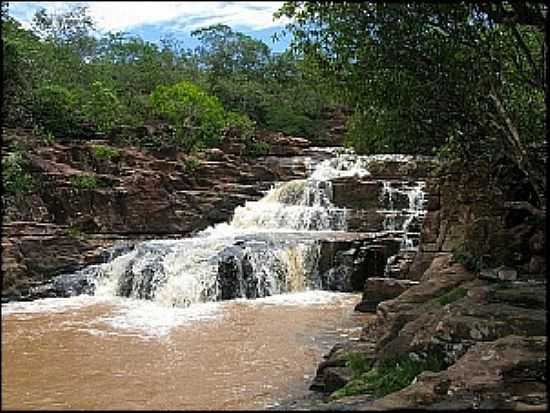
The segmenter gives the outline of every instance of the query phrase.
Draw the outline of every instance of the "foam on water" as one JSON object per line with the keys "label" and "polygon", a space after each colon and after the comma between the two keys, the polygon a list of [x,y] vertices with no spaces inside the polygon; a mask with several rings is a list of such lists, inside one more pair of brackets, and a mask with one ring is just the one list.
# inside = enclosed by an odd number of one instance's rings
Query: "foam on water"
{"label": "foam on water", "polygon": [[[336,148],[316,149],[330,153],[332,157],[316,164],[308,178],[276,184],[259,201],[250,201],[235,209],[232,220],[205,229],[192,238],[173,240],[155,240],[142,242],[133,249],[105,263],[88,267],[79,273],[90,277],[95,286],[95,297],[84,296],[61,299],[40,300],[30,303],[9,303],[6,312],[42,311],[63,311],[69,306],[81,306],[104,300],[115,302],[119,311],[106,321],[117,328],[148,326],[161,334],[170,329],[172,324],[192,320],[199,315],[211,316],[216,313],[214,301],[220,298],[218,275],[221,256],[227,248],[243,242],[244,236],[248,236],[246,243],[240,250],[256,282],[256,297],[272,295],[258,302],[302,302],[306,304],[334,297],[333,293],[303,290],[322,288],[315,279],[320,252],[318,242],[306,237],[290,242],[282,233],[305,234],[341,232],[346,230],[346,210],[332,204],[332,179],[353,176],[362,177],[369,176],[369,163],[373,161],[408,162],[416,157],[401,155],[382,155],[358,156],[348,149]],[[403,231],[403,248],[414,248],[413,242],[408,238],[407,229],[412,220],[423,213],[423,181],[409,187],[394,188],[384,181],[384,196],[389,197],[390,211],[381,211],[386,214],[385,231]],[[407,210],[393,211],[393,197],[407,195],[409,201]],[[405,216],[398,227],[395,223],[398,213]],[[294,291],[299,295],[274,295]],[[253,242],[260,234],[264,237],[259,243]],[[129,297],[120,302],[115,299],[119,296]]]}
{"label": "foam on water", "polygon": [[299,306],[330,304],[336,302],[352,298],[357,296],[357,294],[351,293],[335,292],[319,290],[309,290],[307,291],[286,293],[269,296],[251,300],[238,299],[237,302],[245,302],[250,305],[262,305],[269,304]]}
{"label": "foam on water", "polygon": [[100,317],[97,321],[105,323],[110,327],[119,331],[125,331],[134,334],[143,338],[167,336],[173,328],[204,320],[213,320],[222,317],[222,313],[223,302],[217,302],[199,303],[183,308],[171,308],[153,301],[138,300],[132,299],[124,299],[118,302],[118,305],[115,310],[110,312],[108,316]]}
{"label": "foam on water", "polygon": [[25,314],[56,313],[61,313],[73,309],[78,309],[87,306],[110,302],[109,298],[93,296],[83,294],[81,295],[64,298],[47,298],[31,301],[14,301],[2,304],[2,317],[17,314],[19,318],[24,318]]}

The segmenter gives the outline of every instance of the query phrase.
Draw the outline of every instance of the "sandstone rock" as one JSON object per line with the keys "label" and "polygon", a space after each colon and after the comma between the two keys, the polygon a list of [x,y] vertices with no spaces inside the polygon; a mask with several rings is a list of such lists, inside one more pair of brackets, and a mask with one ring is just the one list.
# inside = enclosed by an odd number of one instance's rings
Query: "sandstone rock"
{"label": "sandstone rock", "polygon": [[333,196],[332,202],[338,207],[356,209],[374,209],[379,208],[380,202],[380,195],[383,187],[381,181],[360,181],[355,177],[343,177],[332,180]]}
{"label": "sandstone rock", "polygon": [[426,210],[431,211],[435,211],[439,209],[441,205],[440,203],[440,199],[439,195],[428,195],[426,200],[426,204],[425,206]]}
{"label": "sandstone rock", "polygon": [[528,272],[531,274],[546,274],[546,258],[545,256],[537,255],[533,255],[530,260],[528,268]]}
{"label": "sandstone rock", "polygon": [[511,335],[492,342],[480,343],[470,348],[467,353],[448,369],[437,373],[425,372],[419,375],[415,383],[397,392],[363,406],[371,410],[403,409],[420,407],[433,409],[444,408],[448,409],[453,408],[502,408],[507,409],[532,408],[544,410],[546,406],[546,336],[523,337]]}
{"label": "sandstone rock", "polygon": [[479,274],[479,278],[491,281],[495,281],[499,279],[497,270],[495,269],[482,269]]}
{"label": "sandstone rock", "polygon": [[517,272],[515,269],[506,267],[502,267],[498,269],[498,278],[503,281],[515,281],[517,278]]}
{"label": "sandstone rock", "polygon": [[352,374],[349,368],[343,367],[325,367],[322,372],[322,379],[315,378],[309,389],[312,390],[321,391],[325,393],[330,393],[335,391],[341,388],[347,384],[352,378]]}
{"label": "sandstone rock", "polygon": [[403,292],[410,287],[419,284],[415,281],[403,280],[398,280],[387,278],[371,277],[366,280],[365,287],[361,301],[355,308],[356,311],[367,312],[376,312],[376,308],[379,303],[383,301],[397,297]]}
{"label": "sandstone rock", "polygon": [[383,230],[384,224],[384,215],[372,209],[371,210],[361,209],[349,209],[346,218],[348,231],[355,232],[378,232]]}
{"label": "sandstone rock", "polygon": [[311,390],[320,391],[326,393],[330,393],[342,387],[351,380],[351,370],[345,366],[351,353],[355,353],[368,360],[374,358],[374,347],[372,343],[359,341],[341,343],[334,346],[326,356],[324,361],[320,363],[317,369],[316,375],[310,387]]}
{"label": "sandstone rock", "polygon": [[216,161],[226,161],[227,159],[224,152],[221,149],[217,148],[210,148],[212,149],[208,149],[205,151],[205,155],[207,160]]}
{"label": "sandstone rock", "polygon": [[435,257],[447,255],[447,253],[443,253],[431,252],[425,250],[422,244],[420,244],[419,249],[412,262],[408,273],[407,278],[411,280],[416,281],[420,280],[422,276],[431,264]]}
{"label": "sandstone rock", "polygon": [[440,225],[440,211],[429,211],[424,218],[422,229],[421,238],[422,243],[436,243],[438,237]]}
{"label": "sandstone rock", "polygon": [[539,230],[534,233],[529,240],[529,247],[532,254],[537,255],[544,255],[545,249],[545,235],[543,231]]}

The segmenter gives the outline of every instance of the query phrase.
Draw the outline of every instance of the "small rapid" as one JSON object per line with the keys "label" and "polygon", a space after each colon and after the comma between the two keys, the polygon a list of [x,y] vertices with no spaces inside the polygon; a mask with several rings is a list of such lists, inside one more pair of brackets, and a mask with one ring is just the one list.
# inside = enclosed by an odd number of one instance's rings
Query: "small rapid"
{"label": "small rapid", "polygon": [[[126,251],[120,250],[106,263],[90,266],[63,279],[75,278],[88,287],[83,291],[108,298],[117,296],[151,300],[168,307],[185,307],[192,304],[239,298],[259,298],[281,293],[314,290],[331,290],[350,291],[349,282],[344,281],[354,271],[341,265],[331,268],[321,267],[323,240],[344,235],[347,230],[347,209],[333,204],[333,180],[343,178],[370,179],[369,164],[382,161],[409,162],[411,157],[396,155],[359,156],[348,150],[333,148],[330,157],[311,166],[307,178],[275,184],[260,200],[250,201],[236,208],[231,221],[206,228],[190,238],[144,241]],[[410,233],[411,224],[422,219],[424,212],[424,181],[400,182],[384,180],[379,203],[384,207],[375,211],[384,216],[383,231],[399,237],[402,250],[416,250],[420,230]]]}

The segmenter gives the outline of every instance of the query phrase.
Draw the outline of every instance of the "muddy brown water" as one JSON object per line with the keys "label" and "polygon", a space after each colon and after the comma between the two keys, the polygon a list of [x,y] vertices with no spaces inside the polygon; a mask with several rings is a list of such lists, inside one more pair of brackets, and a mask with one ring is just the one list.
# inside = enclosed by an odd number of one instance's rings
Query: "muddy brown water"
{"label": "muddy brown water", "polygon": [[213,307],[203,306],[189,316],[184,309],[159,309],[151,304],[127,300],[103,301],[94,298],[48,299],[33,303],[11,303],[2,305],[2,409],[105,409],[206,410],[263,409],[275,405],[277,401],[305,395],[323,354],[344,337],[357,339],[362,325],[370,316],[353,312],[360,295],[322,292],[307,292],[263,299],[215,303]]}

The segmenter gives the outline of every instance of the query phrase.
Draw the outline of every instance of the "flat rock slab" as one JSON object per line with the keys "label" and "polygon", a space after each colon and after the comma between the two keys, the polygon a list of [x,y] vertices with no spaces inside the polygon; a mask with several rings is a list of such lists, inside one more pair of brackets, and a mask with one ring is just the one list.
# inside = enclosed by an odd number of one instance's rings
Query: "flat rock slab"
{"label": "flat rock slab", "polygon": [[365,287],[361,301],[355,308],[356,311],[367,312],[376,312],[376,308],[380,302],[398,297],[401,294],[409,288],[418,284],[418,281],[400,280],[383,277],[371,277],[366,280]]}

